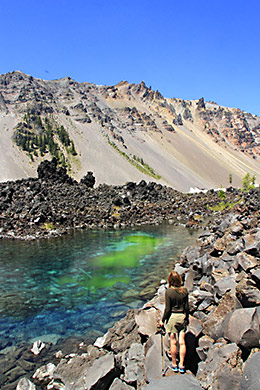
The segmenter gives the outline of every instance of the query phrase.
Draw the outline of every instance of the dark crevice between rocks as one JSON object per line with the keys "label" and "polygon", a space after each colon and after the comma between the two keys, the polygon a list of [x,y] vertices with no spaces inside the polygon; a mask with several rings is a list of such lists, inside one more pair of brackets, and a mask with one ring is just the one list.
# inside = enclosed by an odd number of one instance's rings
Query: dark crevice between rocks
{"label": "dark crevice between rocks", "polygon": [[217,257],[216,258],[222,257],[221,256],[223,253],[224,252],[220,250],[216,250],[215,247],[211,253],[210,251],[210,255],[213,257]]}
{"label": "dark crevice between rocks", "polygon": [[244,362],[247,360],[251,352],[251,350],[247,348],[246,348],[240,344],[238,345],[242,352],[242,353],[241,357]]}
{"label": "dark crevice between rocks", "polygon": [[120,376],[123,372],[123,370],[120,370],[119,367],[116,367],[116,368],[112,370],[106,375],[98,381],[95,385],[91,387],[91,390],[107,390],[111,385],[115,378],[119,378]]}
{"label": "dark crevice between rocks", "polygon": [[196,351],[196,349],[198,346],[198,338],[196,338],[192,332],[187,332],[185,336],[185,340],[187,348],[187,350],[185,358],[185,365],[186,369],[191,371],[194,375],[196,375],[198,370],[198,365],[201,360],[200,359]]}
{"label": "dark crevice between rocks", "polygon": [[140,334],[141,340],[141,344],[143,345],[148,341],[149,337],[146,335]]}

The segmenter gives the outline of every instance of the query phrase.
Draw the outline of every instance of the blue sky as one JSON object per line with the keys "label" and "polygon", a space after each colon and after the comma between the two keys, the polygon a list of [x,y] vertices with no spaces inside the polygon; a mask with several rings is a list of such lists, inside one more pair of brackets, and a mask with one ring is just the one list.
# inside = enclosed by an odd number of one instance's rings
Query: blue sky
{"label": "blue sky", "polygon": [[159,91],[166,97],[174,97],[186,99],[197,99],[201,97],[229,107],[236,107],[260,116],[259,92],[260,88],[260,52],[259,48],[260,32],[260,0],[221,0],[217,1],[191,0],[134,0],[130,1],[106,0],[0,0],[1,21],[0,26],[1,45],[0,74],[18,70],[36,77],[46,79],[56,79],[68,76],[80,82],[85,81],[97,84],[113,85],[124,79],[132,83],[138,83],[144,80],[147,86]]}

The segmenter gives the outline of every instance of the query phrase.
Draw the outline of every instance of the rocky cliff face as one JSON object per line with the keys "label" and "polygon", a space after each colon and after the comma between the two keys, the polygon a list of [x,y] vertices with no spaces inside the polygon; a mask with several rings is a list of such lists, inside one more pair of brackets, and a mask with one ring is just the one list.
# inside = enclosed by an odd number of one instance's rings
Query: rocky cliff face
{"label": "rocky cliff face", "polygon": [[186,101],[179,99],[166,99],[159,92],[147,87],[144,82],[135,85],[124,81],[114,86],[100,86],[89,83],[79,83],[68,77],[58,80],[46,81],[34,78],[19,72],[13,72],[0,76],[0,132],[1,136],[0,153],[0,181],[12,180],[36,175],[37,166],[43,159],[56,157],[60,165],[66,166],[76,179],[81,179],[89,169],[93,171],[98,183],[123,184],[128,181],[151,180],[170,185],[181,191],[186,191],[195,186],[205,188],[227,186],[231,173],[234,185],[239,185],[245,173],[255,174],[260,181],[260,118],[239,110],[219,106],[215,103],[205,102],[203,98],[196,101]]}

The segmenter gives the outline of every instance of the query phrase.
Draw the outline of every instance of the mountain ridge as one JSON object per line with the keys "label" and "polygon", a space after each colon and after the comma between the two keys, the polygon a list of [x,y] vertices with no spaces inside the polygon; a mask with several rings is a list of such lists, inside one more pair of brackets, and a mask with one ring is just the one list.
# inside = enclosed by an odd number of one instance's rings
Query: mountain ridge
{"label": "mountain ridge", "polygon": [[114,86],[104,86],[86,82],[80,83],[68,77],[57,80],[44,80],[16,71],[0,76],[0,132],[2,141],[0,145],[0,180],[4,181],[36,176],[37,167],[43,159],[51,159],[55,153],[61,164],[65,164],[74,178],[79,180],[89,171],[93,171],[97,182],[117,185],[132,181],[138,181],[143,179],[169,185],[181,191],[189,191],[190,187],[213,188],[230,185],[230,176],[234,185],[239,186],[242,178],[247,172],[256,176],[256,180],[260,182],[260,117],[237,109],[220,106],[213,102],[205,102],[203,98],[191,101],[174,98],[164,98],[160,92],[146,86],[145,81],[135,85],[123,80]]}

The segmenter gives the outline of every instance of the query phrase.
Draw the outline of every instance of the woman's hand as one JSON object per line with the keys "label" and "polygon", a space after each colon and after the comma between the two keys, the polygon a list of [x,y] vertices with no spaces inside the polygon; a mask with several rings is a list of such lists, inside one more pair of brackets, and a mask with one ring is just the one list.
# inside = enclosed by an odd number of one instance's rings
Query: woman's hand
{"label": "woman's hand", "polygon": [[159,322],[160,327],[163,327],[164,325],[164,324],[161,319]]}

